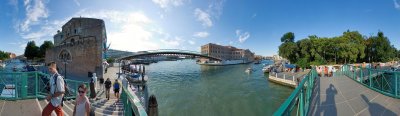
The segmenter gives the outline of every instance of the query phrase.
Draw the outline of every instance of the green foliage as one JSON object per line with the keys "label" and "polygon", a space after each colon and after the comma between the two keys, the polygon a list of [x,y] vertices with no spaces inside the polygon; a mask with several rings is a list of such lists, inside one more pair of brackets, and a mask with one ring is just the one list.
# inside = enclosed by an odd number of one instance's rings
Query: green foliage
{"label": "green foliage", "polygon": [[9,53],[5,52],[0,50],[0,60],[5,60],[9,58]]}
{"label": "green foliage", "polygon": [[300,59],[296,62],[297,66],[298,66],[304,69],[305,68],[310,68],[310,63],[309,63],[307,58],[302,58]]}
{"label": "green foliage", "polygon": [[286,33],[281,39],[282,43],[279,47],[279,55],[287,59],[291,62],[295,63],[302,67],[305,67],[309,65],[320,65],[328,63],[350,63],[373,62],[385,62],[400,59],[400,51],[397,50],[384,35],[383,32],[378,32],[377,36],[366,37],[361,35],[358,31],[351,31],[347,30],[340,36],[329,38],[312,35],[304,39],[297,41],[296,43],[292,42],[288,38],[293,34]]}
{"label": "green foliage", "polygon": [[290,42],[294,42],[294,39],[295,37],[293,32],[289,32],[285,34],[281,37],[281,42],[285,42],[283,43]]}
{"label": "green foliage", "polygon": [[296,62],[297,58],[299,57],[298,54],[298,48],[296,44],[297,43],[290,42],[286,42],[288,43],[284,43],[279,46],[279,55],[283,57],[288,59],[291,62]]}
{"label": "green foliage", "polygon": [[53,47],[53,43],[50,41],[44,41],[44,42],[40,47],[36,46],[36,45],[34,41],[29,41],[27,44],[26,48],[25,49],[24,56],[31,60],[35,58],[39,58],[43,59],[45,56],[45,54],[46,50],[51,49]]}
{"label": "green foliage", "polygon": [[44,41],[44,42],[39,48],[39,56],[40,58],[44,58],[45,56],[46,50],[47,50],[53,47],[53,43],[50,41]]}
{"label": "green foliage", "polygon": [[115,59],[113,58],[107,58],[107,62],[110,63],[114,63],[115,61]]}
{"label": "green foliage", "polygon": [[34,58],[39,56],[39,47],[37,46],[36,45],[34,41],[29,41],[27,44],[27,45],[25,49],[24,56],[28,58],[26,59],[34,59]]}

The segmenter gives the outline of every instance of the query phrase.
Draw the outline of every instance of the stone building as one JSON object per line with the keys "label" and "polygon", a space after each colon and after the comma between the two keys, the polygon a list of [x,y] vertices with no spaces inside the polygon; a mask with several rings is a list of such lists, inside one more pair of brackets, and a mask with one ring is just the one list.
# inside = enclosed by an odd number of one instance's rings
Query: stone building
{"label": "stone building", "polygon": [[60,74],[65,75],[66,71],[66,78],[74,79],[79,80],[89,80],[88,76],[92,73],[96,73],[96,77],[103,78],[103,67],[102,63],[105,56],[107,38],[106,33],[105,25],[104,21],[100,19],[88,18],[80,18],[73,18],[66,23],[62,27],[62,31],[57,30],[57,34],[54,35],[54,47],[46,51],[45,62],[48,63],[52,61],[56,62],[59,69]]}
{"label": "stone building", "polygon": [[231,46],[224,46],[211,43],[201,46],[201,53],[204,54],[215,57],[225,60],[243,60],[247,62],[252,62],[254,59],[254,53],[253,53],[248,49],[241,49]]}

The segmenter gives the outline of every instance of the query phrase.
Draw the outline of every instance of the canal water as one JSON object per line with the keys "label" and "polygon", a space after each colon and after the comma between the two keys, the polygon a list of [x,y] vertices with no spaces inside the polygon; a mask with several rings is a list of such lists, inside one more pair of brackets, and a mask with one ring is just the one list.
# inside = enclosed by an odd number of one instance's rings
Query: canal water
{"label": "canal water", "polygon": [[[176,61],[163,61],[149,65],[146,69],[146,73],[149,75],[149,79],[148,83],[149,87],[149,93],[154,94],[157,98],[159,115],[164,116],[222,116],[259,116],[272,115],[290,94],[293,89],[272,83],[267,80],[267,75],[264,75],[262,71],[263,64],[251,64],[220,66],[204,66],[196,64],[196,60],[180,60]],[[244,71],[251,66],[255,71],[249,74]],[[263,63],[272,63],[270,60]]]}

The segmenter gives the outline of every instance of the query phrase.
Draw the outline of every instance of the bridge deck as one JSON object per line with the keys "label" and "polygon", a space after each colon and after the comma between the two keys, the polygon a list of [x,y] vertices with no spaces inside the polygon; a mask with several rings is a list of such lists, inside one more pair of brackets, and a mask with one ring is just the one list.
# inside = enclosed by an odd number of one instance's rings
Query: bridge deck
{"label": "bridge deck", "polygon": [[400,100],[383,95],[368,88],[356,82],[345,76],[339,76],[330,78],[323,77],[319,78],[316,82],[315,90],[314,91],[311,105],[309,115],[322,115],[335,116],[337,115],[342,116],[359,115],[388,116],[392,116],[400,115]]}

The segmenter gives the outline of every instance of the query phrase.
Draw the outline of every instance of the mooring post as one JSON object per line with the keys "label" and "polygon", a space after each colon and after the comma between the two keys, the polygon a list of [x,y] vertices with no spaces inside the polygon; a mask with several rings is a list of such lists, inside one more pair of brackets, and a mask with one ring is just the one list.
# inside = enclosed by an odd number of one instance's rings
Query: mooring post
{"label": "mooring post", "polygon": [[149,99],[149,103],[148,105],[147,112],[149,116],[158,116],[158,106],[156,98],[154,95],[151,95]]}

